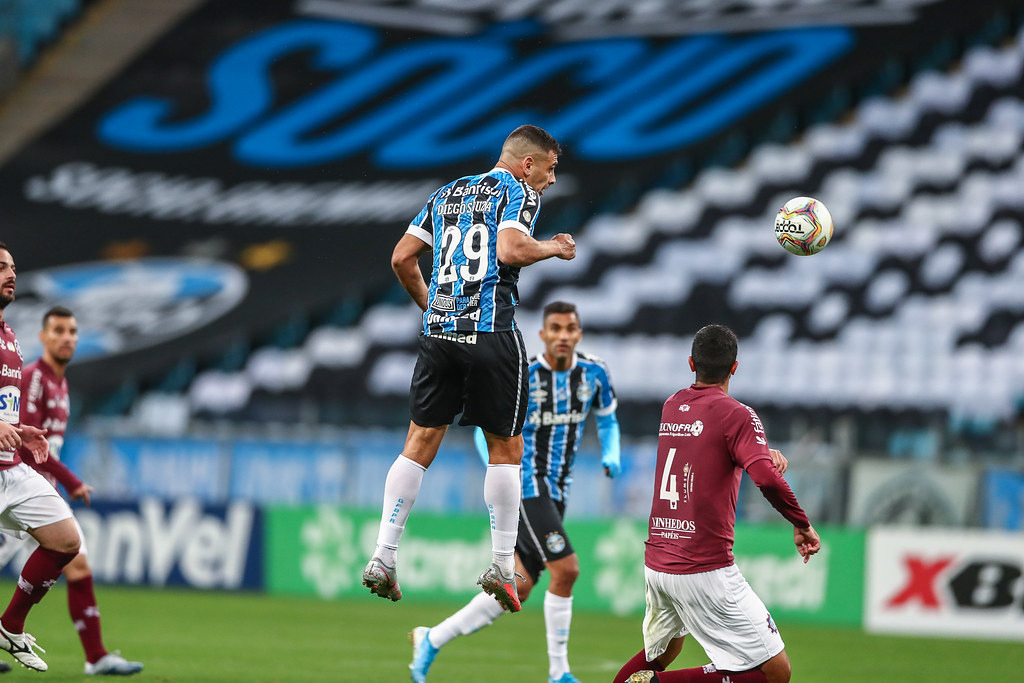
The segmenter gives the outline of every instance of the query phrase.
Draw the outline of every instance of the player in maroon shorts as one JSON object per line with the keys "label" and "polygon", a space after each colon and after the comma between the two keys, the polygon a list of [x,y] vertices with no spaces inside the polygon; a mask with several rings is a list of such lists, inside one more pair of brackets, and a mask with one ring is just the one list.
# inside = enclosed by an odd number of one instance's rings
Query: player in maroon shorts
{"label": "player in maroon shorts", "polygon": [[[805,562],[820,549],[820,540],[782,475],[788,463],[778,450],[770,449],[760,420],[752,409],[728,396],[729,380],[736,369],[737,340],[734,332],[721,325],[708,325],[695,334],[689,364],[696,374],[695,384],[672,395],[664,404],[660,426],[654,491],[645,556],[646,606],[643,633],[645,647],[620,670],[613,683],[789,683],[792,668],[778,630],[768,610],[739,573],[733,555],[736,501],[744,469],[768,500],[794,527],[794,543]],[[685,634],[692,634],[711,659],[712,664],[683,670],[664,671],[680,652]]]}
{"label": "player in maroon shorts", "polygon": [[68,505],[45,479],[22,461],[19,449],[38,463],[48,458],[48,447],[43,431],[35,427],[20,424],[18,410],[21,396],[20,383],[23,362],[20,347],[13,331],[2,319],[2,311],[15,299],[16,270],[13,258],[5,244],[0,243],[0,526],[20,538],[30,534],[40,546],[30,555],[21,572],[11,600],[0,618],[0,648],[12,654],[19,663],[30,669],[45,671],[48,667],[35,651],[38,647],[33,636],[24,632],[25,619],[32,607],[39,602],[58,579],[64,566],[78,554],[80,537]]}
{"label": "player in maroon shorts", "polygon": [[[50,457],[42,463],[36,463],[22,452],[22,459],[39,472],[56,489],[58,481],[73,499],[80,498],[89,504],[92,487],[82,482],[60,461],[69,412],[69,394],[65,371],[75,352],[78,339],[78,325],[73,313],[67,308],[56,306],[44,313],[39,338],[43,347],[42,357],[25,367],[22,374],[20,416],[22,425],[38,427],[46,431]],[[106,651],[102,640],[100,620],[84,536],[77,520],[72,516],[82,540],[79,554],[62,569],[67,580],[69,612],[82,644],[86,658],[84,667],[86,675],[132,675],[144,669],[142,663],[127,661],[119,654]],[[21,544],[12,537],[0,534],[0,566],[8,561]],[[24,543],[34,545],[32,539],[25,539]]]}

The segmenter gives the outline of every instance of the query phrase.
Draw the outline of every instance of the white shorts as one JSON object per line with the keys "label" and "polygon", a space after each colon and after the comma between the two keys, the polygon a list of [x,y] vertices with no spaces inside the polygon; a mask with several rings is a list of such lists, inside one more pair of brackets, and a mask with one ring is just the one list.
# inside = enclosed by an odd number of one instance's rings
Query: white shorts
{"label": "white shorts", "polygon": [[682,575],[662,573],[645,567],[646,595],[646,612],[643,624],[643,635],[648,662],[663,653],[672,639],[691,634],[703,648],[718,670],[738,672],[755,668],[781,652],[785,646],[774,621],[763,603],[754,592],[735,565],[712,571]]}
{"label": "white shorts", "polygon": [[10,531],[16,538],[24,538],[26,530],[39,528],[72,517],[72,510],[52,485],[36,471],[23,462],[11,468],[0,470],[0,527]]}

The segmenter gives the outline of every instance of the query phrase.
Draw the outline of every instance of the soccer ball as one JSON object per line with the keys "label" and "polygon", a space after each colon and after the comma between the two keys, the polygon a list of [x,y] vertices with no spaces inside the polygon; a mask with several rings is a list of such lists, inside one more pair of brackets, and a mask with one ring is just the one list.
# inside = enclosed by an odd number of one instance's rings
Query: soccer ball
{"label": "soccer ball", "polygon": [[775,217],[775,235],[781,246],[791,253],[797,255],[813,255],[824,249],[831,239],[833,232],[833,222],[830,212],[822,202],[813,198],[801,196],[788,200]]}

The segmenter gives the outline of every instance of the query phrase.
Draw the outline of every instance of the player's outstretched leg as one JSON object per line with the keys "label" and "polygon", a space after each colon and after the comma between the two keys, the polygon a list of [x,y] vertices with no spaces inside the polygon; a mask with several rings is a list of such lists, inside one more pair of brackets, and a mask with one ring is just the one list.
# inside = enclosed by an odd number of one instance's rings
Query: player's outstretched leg
{"label": "player's outstretched leg", "polygon": [[38,645],[32,635],[26,632],[15,634],[7,631],[0,622],[0,648],[9,652],[24,667],[38,671],[46,671],[49,666],[35,653],[35,649],[45,653],[45,649]]}
{"label": "player's outstretched leg", "polygon": [[411,678],[414,683],[425,683],[427,674],[432,663],[440,649],[435,647],[430,643],[429,634],[431,630],[429,627],[420,626],[414,628],[409,635],[413,651],[413,659],[409,666],[411,674]]}
{"label": "player's outstretched leg", "polygon": [[362,577],[362,583],[369,588],[371,593],[396,602],[403,596],[397,578],[397,571],[395,566],[388,566],[379,558],[374,556],[365,567]]}
{"label": "player's outstretched leg", "polygon": [[496,563],[492,563],[480,576],[477,582],[484,592],[494,597],[503,608],[510,612],[517,612],[521,610],[521,603],[518,596],[515,571],[507,576],[503,574]]}

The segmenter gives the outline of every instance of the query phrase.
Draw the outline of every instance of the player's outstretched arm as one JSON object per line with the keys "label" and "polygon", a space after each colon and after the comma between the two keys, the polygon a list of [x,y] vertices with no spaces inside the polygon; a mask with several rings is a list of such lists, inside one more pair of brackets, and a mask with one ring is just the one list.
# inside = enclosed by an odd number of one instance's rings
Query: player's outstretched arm
{"label": "player's outstretched arm", "polygon": [[812,526],[809,525],[805,528],[798,528],[794,527],[794,542],[800,555],[804,558],[804,563],[807,563],[811,556],[820,551],[821,545],[820,538]]}
{"label": "player's outstretched arm", "polygon": [[428,289],[419,266],[419,259],[422,253],[429,250],[430,246],[415,236],[408,234],[404,234],[397,244],[393,252],[391,262],[393,270],[403,287],[420,309],[426,311],[427,305]]}
{"label": "player's outstretched arm", "polygon": [[556,257],[566,260],[570,260],[575,257],[575,242],[571,236],[562,232],[547,240],[539,241],[522,231],[511,228],[507,228],[500,231],[497,238],[497,257],[503,263],[516,267],[524,267],[545,259]]}
{"label": "player's outstretched arm", "polygon": [[777,463],[768,458],[758,458],[746,466],[746,471],[768,502],[788,521],[797,529],[805,530],[810,528],[810,523],[806,514],[800,506],[788,484],[779,472]]}
{"label": "player's outstretched arm", "polygon": [[620,428],[614,411],[608,414],[596,416],[598,434],[602,452],[601,462],[607,477],[614,478],[621,473]]}

